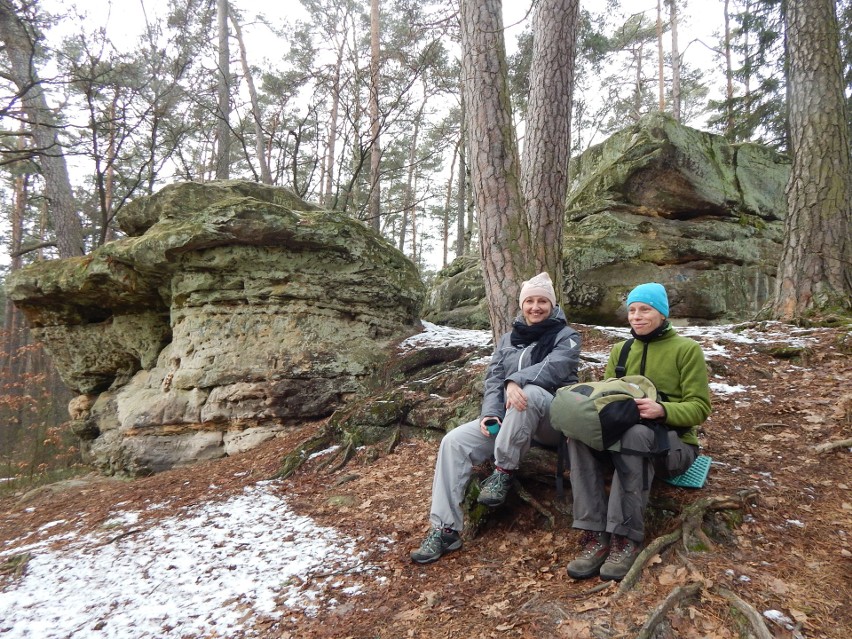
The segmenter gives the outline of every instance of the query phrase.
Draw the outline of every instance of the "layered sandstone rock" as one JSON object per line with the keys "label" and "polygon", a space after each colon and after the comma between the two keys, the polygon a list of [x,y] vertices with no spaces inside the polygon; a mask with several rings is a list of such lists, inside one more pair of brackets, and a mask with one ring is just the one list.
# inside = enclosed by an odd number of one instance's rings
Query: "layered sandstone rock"
{"label": "layered sandstone rock", "polygon": [[418,330],[423,288],[414,265],[380,237],[352,218],[314,209],[284,189],[233,181],[205,184],[179,183],[129,205],[118,222],[129,236],[102,246],[86,257],[35,264],[10,278],[8,294],[26,314],[37,338],[45,342],[65,382],[82,395],[72,407],[74,430],[89,440],[87,450],[94,462],[107,472],[141,474],[249,448],[295,421],[325,417],[369,384],[390,343]]}

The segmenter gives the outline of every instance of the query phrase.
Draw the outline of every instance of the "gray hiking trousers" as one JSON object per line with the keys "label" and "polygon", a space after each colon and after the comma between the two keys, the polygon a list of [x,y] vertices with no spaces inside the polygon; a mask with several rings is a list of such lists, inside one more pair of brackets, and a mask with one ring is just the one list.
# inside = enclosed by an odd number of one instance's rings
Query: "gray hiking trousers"
{"label": "gray hiking trousers", "polygon": [[479,419],[465,423],[448,432],[442,440],[438,453],[433,481],[430,520],[433,527],[448,527],[458,531],[463,529],[464,520],[461,506],[473,467],[493,457],[496,465],[508,470],[517,469],[524,455],[529,451],[533,441],[549,446],[557,446],[561,434],[551,427],[549,416],[550,406],[553,396],[541,387],[530,384],[522,388],[527,398],[527,407],[523,412],[510,407],[503,420],[501,428],[496,437],[486,437],[480,430]]}
{"label": "gray hiking trousers", "polygon": [[[667,477],[675,476],[684,472],[689,468],[698,454],[698,447],[681,441],[675,430],[669,430],[668,435],[670,450],[666,457],[652,458],[635,455],[595,451],[584,444],[571,439],[567,441],[570,466],[570,476],[573,498],[573,528],[594,531],[605,531],[626,537],[640,544],[644,541],[644,514],[648,501],[651,483],[656,472]],[[623,448],[640,451],[653,451],[656,445],[654,431],[643,424],[637,424],[626,431],[620,440]],[[626,473],[614,472],[608,499],[605,488],[605,472],[613,466],[609,455],[617,455],[623,460]]]}

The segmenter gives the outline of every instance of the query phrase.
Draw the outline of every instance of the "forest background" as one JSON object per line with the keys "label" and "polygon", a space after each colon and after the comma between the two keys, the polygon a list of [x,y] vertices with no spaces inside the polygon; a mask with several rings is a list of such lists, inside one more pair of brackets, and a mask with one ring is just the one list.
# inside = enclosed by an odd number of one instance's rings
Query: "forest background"
{"label": "forest background", "polygon": [[[471,185],[457,3],[413,0],[301,0],[302,11],[284,15],[259,14],[251,1],[179,0],[156,4],[140,3],[142,22],[130,33],[106,27],[126,19],[124,6],[112,5],[109,14],[33,0],[0,0],[3,71],[0,81],[0,212],[5,273],[35,261],[83,254],[120,235],[113,218],[128,201],[174,181],[243,178],[289,187],[303,198],[359,219],[384,235],[419,266],[426,281],[456,256],[475,253],[478,228]],[[721,134],[733,142],[756,141],[788,153],[790,146],[782,0],[649,0],[640,4],[601,0],[580,5],[576,42],[570,146],[572,156],[653,110],[664,110],[682,122]],[[0,475],[38,477],[74,465],[77,449],[62,431],[68,395],[38,344],[32,344],[19,313],[6,301],[4,311],[2,400],[0,422]],[[510,49],[508,68],[513,118],[523,146],[532,51],[532,6],[507,2],[505,23],[518,33]],[[852,1],[837,1],[845,99],[852,95]]]}

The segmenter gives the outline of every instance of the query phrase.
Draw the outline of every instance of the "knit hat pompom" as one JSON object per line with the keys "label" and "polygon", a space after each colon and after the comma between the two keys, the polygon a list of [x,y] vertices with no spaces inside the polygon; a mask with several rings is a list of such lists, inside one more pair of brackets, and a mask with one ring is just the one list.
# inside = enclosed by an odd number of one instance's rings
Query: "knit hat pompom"
{"label": "knit hat pompom", "polygon": [[554,288],[550,277],[547,272],[543,272],[522,283],[522,285],[519,297],[519,306],[522,306],[525,299],[531,296],[541,296],[546,298],[550,301],[552,306],[556,307],[556,298]]}
{"label": "knit hat pompom", "polygon": [[639,285],[634,288],[629,294],[626,301],[627,308],[633,303],[638,302],[644,303],[659,311],[666,319],[669,315],[669,303],[666,290],[663,285],[653,282]]}

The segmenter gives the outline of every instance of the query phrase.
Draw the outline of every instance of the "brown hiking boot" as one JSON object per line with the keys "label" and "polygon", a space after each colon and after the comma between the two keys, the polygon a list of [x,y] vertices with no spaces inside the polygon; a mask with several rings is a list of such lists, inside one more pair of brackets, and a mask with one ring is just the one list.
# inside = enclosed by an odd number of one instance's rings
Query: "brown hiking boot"
{"label": "brown hiking boot", "polygon": [[640,552],[639,544],[623,536],[617,535],[613,535],[611,550],[607,559],[600,568],[600,576],[602,580],[613,580],[618,581],[624,578],[632,566]]}
{"label": "brown hiking boot", "polygon": [[603,531],[591,531],[585,530],[582,535],[580,541],[582,548],[580,555],[568,564],[567,569],[568,575],[576,579],[585,579],[597,575],[606,560],[610,550],[610,534]]}

